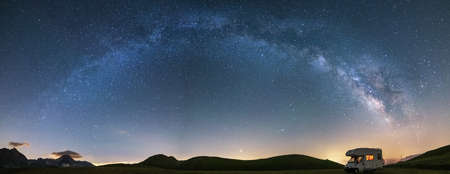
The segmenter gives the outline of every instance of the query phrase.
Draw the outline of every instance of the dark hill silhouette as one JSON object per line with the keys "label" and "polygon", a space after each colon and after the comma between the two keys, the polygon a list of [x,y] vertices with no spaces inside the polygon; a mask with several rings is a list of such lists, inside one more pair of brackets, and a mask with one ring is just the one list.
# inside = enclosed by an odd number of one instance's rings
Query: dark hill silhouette
{"label": "dark hill silhouette", "polygon": [[15,148],[11,149],[2,148],[1,150],[0,148],[0,168],[18,168],[25,167],[28,165],[28,161],[26,157]]}
{"label": "dark hill silhouette", "polygon": [[413,168],[430,169],[441,169],[450,170],[450,145],[447,145],[434,150],[429,151],[412,159],[392,165],[388,166],[389,167]]}
{"label": "dark hill silhouette", "polygon": [[[254,160],[239,160],[216,157],[202,156],[196,157],[183,161],[179,161],[174,158],[160,154],[148,158],[140,163],[131,166],[148,166],[169,169],[194,170],[283,170],[306,169],[334,169],[344,167],[340,164],[332,161],[319,159],[303,155],[286,155]],[[122,164],[118,164],[116,165],[107,165],[110,166],[124,165]]]}
{"label": "dark hill silhouette", "polygon": [[138,164],[138,165],[143,166],[156,166],[161,168],[174,169],[178,168],[180,163],[178,160],[171,156],[169,157],[165,155],[161,154],[159,154],[150,157],[143,161],[139,163]]}

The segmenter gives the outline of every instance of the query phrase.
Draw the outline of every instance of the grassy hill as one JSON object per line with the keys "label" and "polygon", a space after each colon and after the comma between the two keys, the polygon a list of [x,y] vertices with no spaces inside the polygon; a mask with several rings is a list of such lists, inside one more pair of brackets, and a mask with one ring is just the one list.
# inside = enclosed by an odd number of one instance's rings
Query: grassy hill
{"label": "grassy hill", "polygon": [[162,154],[158,154],[150,157],[143,161],[135,165],[140,166],[153,166],[168,169],[174,169],[178,168],[180,163],[178,160],[171,156],[166,156]]}
{"label": "grassy hill", "polygon": [[[138,166],[143,167],[148,166],[169,169],[194,170],[284,170],[307,169],[339,169],[343,167],[342,165],[332,161],[319,159],[303,155],[286,155],[263,159],[253,160],[241,160],[204,156],[196,157],[183,161],[179,161],[172,157],[165,156],[160,154],[150,157],[142,162],[131,166]],[[108,165],[111,166],[118,166],[116,165]]]}
{"label": "grassy hill", "polygon": [[450,170],[450,145],[449,145],[433,150],[429,151],[410,160],[404,162],[400,162],[396,164],[389,166],[390,167],[412,168],[431,169],[437,169]]}

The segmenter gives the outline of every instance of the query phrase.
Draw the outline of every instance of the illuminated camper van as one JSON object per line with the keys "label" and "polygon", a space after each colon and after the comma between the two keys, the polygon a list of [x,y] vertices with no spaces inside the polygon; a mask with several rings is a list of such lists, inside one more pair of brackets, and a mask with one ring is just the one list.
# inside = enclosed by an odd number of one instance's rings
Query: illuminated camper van
{"label": "illuminated camper van", "polygon": [[351,157],[345,167],[345,171],[349,173],[356,173],[368,171],[373,171],[379,168],[382,168],[384,164],[384,161],[382,157],[382,150],[377,148],[358,148],[347,151],[345,155]]}

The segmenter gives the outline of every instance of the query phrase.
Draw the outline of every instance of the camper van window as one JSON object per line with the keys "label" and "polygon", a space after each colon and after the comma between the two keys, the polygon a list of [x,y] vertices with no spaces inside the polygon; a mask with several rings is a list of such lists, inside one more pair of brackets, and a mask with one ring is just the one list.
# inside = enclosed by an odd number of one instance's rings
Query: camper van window
{"label": "camper van window", "polygon": [[351,163],[355,162],[355,157],[351,157],[349,161],[347,162]]}
{"label": "camper van window", "polygon": [[370,154],[371,155],[366,155],[366,160],[370,161],[368,160],[374,160],[374,156]]}
{"label": "camper van window", "polygon": [[356,163],[354,162],[358,163],[362,161],[362,156],[352,156],[348,162],[351,163]]}
{"label": "camper van window", "polygon": [[377,156],[378,160],[381,160],[382,158],[382,154],[380,153],[379,152]]}

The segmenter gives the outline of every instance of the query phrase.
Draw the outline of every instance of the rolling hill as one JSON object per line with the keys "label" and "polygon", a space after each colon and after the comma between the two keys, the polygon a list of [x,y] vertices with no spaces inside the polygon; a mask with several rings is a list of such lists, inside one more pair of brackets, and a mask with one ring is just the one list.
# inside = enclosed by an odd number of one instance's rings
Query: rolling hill
{"label": "rolling hill", "polygon": [[180,162],[175,158],[171,156],[170,157],[162,154],[158,154],[150,157],[143,161],[137,164],[139,166],[153,166],[161,168],[170,169],[175,169],[179,167]]}
{"label": "rolling hill", "polygon": [[[335,169],[342,168],[342,165],[332,161],[319,159],[303,155],[286,155],[273,157],[264,159],[250,160],[241,160],[204,156],[196,157],[182,161],[177,160],[173,157],[170,157],[160,154],[148,158],[140,163],[131,166],[142,166],[156,167],[168,169],[193,170],[284,170],[307,169]],[[109,165],[113,167],[118,165]]]}
{"label": "rolling hill", "polygon": [[412,168],[431,169],[439,169],[450,170],[450,145],[449,145],[433,150],[429,151],[410,160],[402,162],[389,166],[390,167]]}

